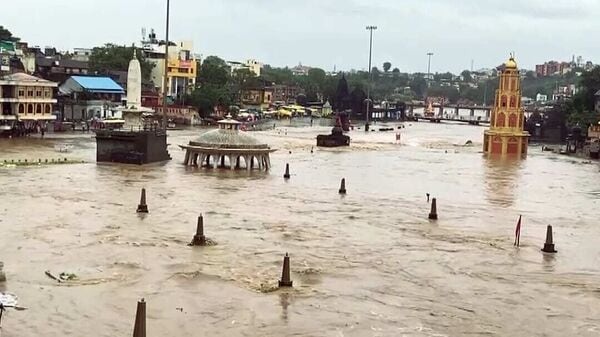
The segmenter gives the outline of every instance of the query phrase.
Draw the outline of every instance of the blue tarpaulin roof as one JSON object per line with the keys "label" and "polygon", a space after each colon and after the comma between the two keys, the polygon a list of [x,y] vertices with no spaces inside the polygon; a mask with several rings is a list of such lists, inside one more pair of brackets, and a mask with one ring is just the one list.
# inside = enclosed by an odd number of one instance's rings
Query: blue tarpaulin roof
{"label": "blue tarpaulin roof", "polygon": [[122,87],[109,77],[98,77],[76,76],[72,76],[73,81],[74,80],[86,90],[91,91],[111,93],[124,93],[124,89]]}

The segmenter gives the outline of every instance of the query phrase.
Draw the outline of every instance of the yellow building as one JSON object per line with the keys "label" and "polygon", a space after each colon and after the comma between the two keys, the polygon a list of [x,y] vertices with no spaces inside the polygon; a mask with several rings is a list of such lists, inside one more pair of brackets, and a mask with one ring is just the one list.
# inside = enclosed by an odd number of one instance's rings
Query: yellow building
{"label": "yellow building", "polygon": [[22,73],[16,73],[0,78],[0,125],[2,130],[6,131],[10,130],[16,126],[16,122],[21,122],[24,128],[30,128],[36,125],[43,126],[43,123],[56,119],[56,116],[52,114],[53,110],[53,106],[57,101],[54,97],[54,91],[57,86],[57,83],[46,80]]}
{"label": "yellow building", "polygon": [[499,155],[526,156],[527,150],[529,133],[524,130],[524,111],[521,105],[521,82],[518,67],[512,55],[509,60],[505,63],[501,72],[499,86],[495,96],[495,103],[491,114],[490,127],[484,134],[484,140],[483,151],[487,154]]}
{"label": "yellow building", "polygon": [[[167,96],[175,98],[186,93],[190,94],[195,86],[198,68],[198,63],[193,53],[193,43],[189,41],[180,42],[173,46],[169,46],[168,70],[167,85]],[[155,43],[144,45],[144,52],[148,61],[154,64],[151,75],[151,80],[162,96],[165,67],[164,55],[166,46]]]}

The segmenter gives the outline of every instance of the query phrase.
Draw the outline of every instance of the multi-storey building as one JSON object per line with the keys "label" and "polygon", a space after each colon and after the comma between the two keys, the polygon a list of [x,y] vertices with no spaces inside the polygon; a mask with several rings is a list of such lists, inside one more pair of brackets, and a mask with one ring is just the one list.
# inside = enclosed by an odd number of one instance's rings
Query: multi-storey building
{"label": "multi-storey building", "polygon": [[57,102],[54,96],[57,83],[49,81],[23,73],[15,73],[0,78],[0,128],[4,131],[10,131],[16,128],[24,130],[30,130],[37,125],[41,125],[48,121],[56,120],[56,116],[53,114],[54,106]]}
{"label": "multi-storey building", "polygon": [[[167,79],[167,96],[174,98],[191,93],[195,86],[197,77],[198,63],[193,52],[193,41],[183,41],[176,43],[171,43],[168,48]],[[165,42],[156,40],[156,34],[152,31],[149,35],[148,40],[142,41],[144,54],[147,60],[154,64],[151,75],[151,80],[153,84],[162,95],[164,85],[165,67]]]}

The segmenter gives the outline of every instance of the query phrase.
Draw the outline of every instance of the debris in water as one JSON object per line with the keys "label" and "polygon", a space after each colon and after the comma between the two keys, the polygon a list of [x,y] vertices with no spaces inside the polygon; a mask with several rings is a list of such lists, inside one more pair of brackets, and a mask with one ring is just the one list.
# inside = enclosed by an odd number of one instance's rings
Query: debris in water
{"label": "debris in water", "polygon": [[17,307],[18,299],[19,298],[15,295],[10,293],[0,293],[0,302],[5,308],[12,307]]}

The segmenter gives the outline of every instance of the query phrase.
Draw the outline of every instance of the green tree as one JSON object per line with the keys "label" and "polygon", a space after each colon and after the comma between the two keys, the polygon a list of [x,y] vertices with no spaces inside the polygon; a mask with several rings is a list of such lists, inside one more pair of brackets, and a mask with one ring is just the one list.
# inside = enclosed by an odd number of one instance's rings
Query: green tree
{"label": "green tree", "polygon": [[15,42],[18,42],[20,39],[12,35],[12,33],[7,29],[4,26],[0,25],[0,40]]}
{"label": "green tree", "polygon": [[[216,56],[208,56],[203,60],[197,79],[197,87],[187,99],[193,106],[197,107],[202,116],[209,116],[217,106],[228,108],[232,103],[234,97],[239,95],[239,89],[237,89],[236,84],[230,75],[230,69],[224,60]],[[238,73],[237,83],[243,82],[254,74],[249,71]]]}
{"label": "green tree", "polygon": [[325,71],[323,69],[317,68],[311,68],[308,72],[308,77],[307,75],[309,87],[310,86],[316,88],[316,90],[320,92],[323,88],[325,83],[326,75]]}
{"label": "green tree", "polygon": [[287,67],[283,68],[275,68],[268,65],[265,65],[261,71],[261,77],[266,81],[284,85],[295,85],[296,83],[294,76],[291,70]]}
{"label": "green tree", "polygon": [[97,72],[104,75],[110,71],[127,71],[135,49],[136,51],[138,60],[140,61],[142,76],[142,81],[149,81],[154,64],[148,61],[143,54],[133,47],[121,46],[108,43],[101,47],[94,47],[89,59],[89,67],[92,72]]}
{"label": "green tree", "polygon": [[581,105],[585,110],[590,111],[594,111],[596,98],[595,95],[600,89],[600,66],[597,66],[590,71],[583,73],[581,78],[580,83],[581,90],[578,96],[581,100]]}
{"label": "green tree", "polygon": [[231,94],[226,87],[208,83],[197,88],[187,97],[186,101],[190,102],[193,106],[197,107],[201,115],[204,117],[210,116],[216,106],[228,107],[232,104]]}
{"label": "green tree", "polygon": [[410,81],[409,85],[412,91],[414,91],[415,95],[419,98],[423,98],[426,90],[427,88],[427,81],[421,76],[416,76]]}
{"label": "green tree", "polygon": [[391,71],[395,74],[399,74],[400,72],[399,68],[396,67]]}
{"label": "green tree", "polygon": [[385,73],[389,72],[390,68],[391,70],[392,64],[389,62],[384,62],[383,65],[383,69]]}
{"label": "green tree", "polygon": [[225,87],[228,83],[230,79],[230,69],[224,60],[216,56],[209,56],[204,59],[198,75],[198,84],[201,86],[207,84],[213,84],[213,85]]}
{"label": "green tree", "polygon": [[235,102],[241,103],[243,92],[253,88],[257,88],[263,86],[260,80],[253,72],[248,69],[242,68],[234,71],[229,82],[230,92],[234,94],[234,97],[231,98]]}
{"label": "green tree", "polygon": [[463,77],[463,81],[466,82],[472,82],[473,80],[472,75],[471,77],[471,72],[469,70],[465,70],[461,72],[461,76]]}

